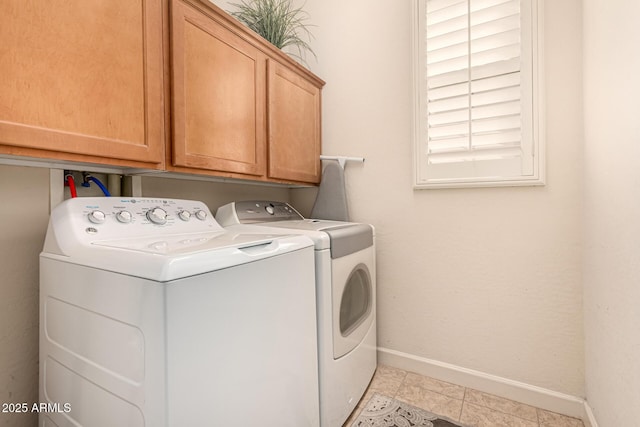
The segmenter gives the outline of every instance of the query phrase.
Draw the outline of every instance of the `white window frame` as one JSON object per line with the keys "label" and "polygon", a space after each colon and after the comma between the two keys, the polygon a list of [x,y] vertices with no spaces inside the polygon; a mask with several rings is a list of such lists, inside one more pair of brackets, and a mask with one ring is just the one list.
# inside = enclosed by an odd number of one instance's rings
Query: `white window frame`
{"label": "white window frame", "polygon": [[522,166],[520,175],[503,176],[498,173],[484,176],[466,177],[456,177],[452,169],[451,177],[442,178],[429,178],[427,174],[429,166],[427,143],[426,105],[425,98],[426,88],[425,65],[426,47],[424,8],[427,0],[411,0],[413,4],[413,13],[414,109],[414,189],[428,189],[468,187],[532,186],[545,184],[545,156],[543,96],[543,84],[542,80],[543,60],[542,48],[543,44],[543,0],[521,0],[521,26],[529,26],[531,37],[527,41],[525,35],[522,40],[522,56],[527,55],[523,62],[527,68],[523,75],[530,74],[530,79],[523,79],[520,87],[529,92],[523,97],[530,100],[522,103],[523,145],[530,141],[534,161]]}

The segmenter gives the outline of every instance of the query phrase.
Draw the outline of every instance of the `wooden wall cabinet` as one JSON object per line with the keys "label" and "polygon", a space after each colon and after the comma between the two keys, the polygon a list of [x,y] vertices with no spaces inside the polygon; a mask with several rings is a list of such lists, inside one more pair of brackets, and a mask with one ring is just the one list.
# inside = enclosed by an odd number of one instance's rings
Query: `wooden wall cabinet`
{"label": "wooden wall cabinet", "polygon": [[181,1],[173,1],[172,6],[172,116],[173,132],[172,145],[174,166],[261,176],[265,175],[265,111],[266,57],[261,51],[238,35],[227,30],[204,13]]}
{"label": "wooden wall cabinet", "polygon": [[3,0],[0,18],[0,120],[0,154],[6,154],[158,169],[163,168],[164,158],[163,0],[121,0],[99,1],[74,0],[62,2],[31,0]]}
{"label": "wooden wall cabinet", "polygon": [[0,154],[44,158],[64,162],[78,162],[285,183],[318,183],[320,178],[320,98],[323,81],[222,10],[206,0],[72,0],[61,2],[34,0],[3,0],[0,31]]}
{"label": "wooden wall cabinet", "polygon": [[321,172],[320,157],[321,151],[321,138],[320,105],[321,88],[318,84],[304,77],[294,70],[274,60],[270,60],[268,70],[268,129],[269,133],[268,146],[268,174],[269,178],[315,183],[319,183]]}
{"label": "wooden wall cabinet", "polygon": [[246,178],[264,181],[318,183],[320,178],[320,95],[324,82],[220,9],[208,3],[197,0],[171,0],[171,20],[172,130],[170,170]]}

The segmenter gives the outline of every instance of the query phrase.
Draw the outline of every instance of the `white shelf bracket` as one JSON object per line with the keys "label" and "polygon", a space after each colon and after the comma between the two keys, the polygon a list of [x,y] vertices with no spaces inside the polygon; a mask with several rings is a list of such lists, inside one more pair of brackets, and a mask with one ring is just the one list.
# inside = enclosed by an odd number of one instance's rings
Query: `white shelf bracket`
{"label": "white shelf bracket", "polygon": [[353,162],[364,163],[365,159],[366,158],[360,157],[354,157],[338,156],[334,156],[320,155],[320,159],[323,160],[335,160],[339,162],[340,166],[344,169],[346,164],[346,162]]}

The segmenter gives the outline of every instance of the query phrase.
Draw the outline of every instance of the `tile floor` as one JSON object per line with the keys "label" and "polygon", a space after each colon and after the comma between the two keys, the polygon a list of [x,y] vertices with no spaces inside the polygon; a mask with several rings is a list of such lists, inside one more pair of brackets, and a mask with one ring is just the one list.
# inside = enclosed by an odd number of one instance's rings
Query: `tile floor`
{"label": "tile floor", "polygon": [[383,365],[379,365],[370,385],[354,412],[343,427],[350,426],[375,391],[396,399],[474,427],[584,427],[581,420],[554,413],[465,387],[441,381],[414,373]]}

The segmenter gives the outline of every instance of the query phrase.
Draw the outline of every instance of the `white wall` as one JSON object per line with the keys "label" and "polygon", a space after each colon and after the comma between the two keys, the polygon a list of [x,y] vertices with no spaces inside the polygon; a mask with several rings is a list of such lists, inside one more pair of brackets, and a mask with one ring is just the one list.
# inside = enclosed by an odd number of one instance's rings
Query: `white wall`
{"label": "white wall", "polygon": [[586,361],[586,385],[587,399],[601,427],[638,425],[640,414],[640,168],[640,57],[638,44],[640,40],[640,2],[632,0],[584,0],[585,108],[585,244],[584,281]]}
{"label": "white wall", "polygon": [[366,164],[347,167],[348,192],[353,219],[372,223],[377,227],[378,257],[378,318],[380,346],[413,355],[437,360],[578,396],[583,395],[583,343],[580,257],[581,229],[582,56],[580,0],[547,1],[545,14],[547,159],[548,185],[541,188],[516,188],[413,191],[412,186],[412,127],[411,0],[307,0],[305,8],[310,13],[315,38],[313,46],[319,59],[310,68],[328,82],[323,92],[323,153],[366,157]]}
{"label": "white wall", "polygon": [[[0,403],[38,402],[38,310],[39,282],[38,257],[43,245],[49,214],[49,169],[6,166],[0,165],[0,194],[5,202],[0,212]],[[31,426],[37,424],[37,414],[13,414],[0,412],[0,426]]]}

